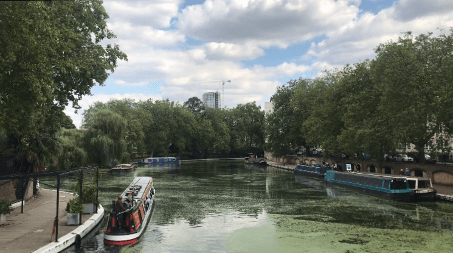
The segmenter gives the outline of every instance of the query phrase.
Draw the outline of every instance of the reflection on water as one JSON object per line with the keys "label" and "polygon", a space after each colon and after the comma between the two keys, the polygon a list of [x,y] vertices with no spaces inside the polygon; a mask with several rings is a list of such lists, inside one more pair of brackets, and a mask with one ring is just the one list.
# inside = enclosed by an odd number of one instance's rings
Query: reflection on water
{"label": "reflection on water", "polygon": [[124,247],[103,247],[101,231],[94,238],[95,243],[86,244],[79,252],[271,252],[391,252],[449,252],[453,246],[451,235],[453,231],[453,206],[449,203],[401,203],[361,194],[348,189],[324,187],[323,180],[296,175],[278,169],[252,166],[236,161],[183,162],[180,166],[160,167],[140,167],[132,174],[117,175],[103,174],[101,185],[101,202],[108,213],[111,208],[111,202],[117,194],[123,191],[135,176],[151,176],[155,178],[156,198],[156,206],[145,233],[135,245]]}

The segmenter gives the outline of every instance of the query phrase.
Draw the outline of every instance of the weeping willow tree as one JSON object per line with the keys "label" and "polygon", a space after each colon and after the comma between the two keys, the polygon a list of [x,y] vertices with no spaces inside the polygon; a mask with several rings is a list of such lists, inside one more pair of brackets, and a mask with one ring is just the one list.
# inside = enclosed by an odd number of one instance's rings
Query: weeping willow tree
{"label": "weeping willow tree", "polygon": [[85,166],[87,159],[87,153],[83,147],[83,138],[84,136],[81,130],[74,129],[70,129],[62,128],[58,134],[57,133],[57,138],[60,139],[62,152],[58,157],[57,163],[54,163],[48,168],[53,169],[62,170],[75,168]]}
{"label": "weeping willow tree", "polygon": [[126,127],[126,121],[118,114],[107,109],[101,109],[94,114],[93,118],[85,133],[85,144],[88,155],[88,159],[89,163],[93,163],[104,166],[112,166],[117,162],[121,162],[129,158],[126,151],[126,143],[125,139]]}

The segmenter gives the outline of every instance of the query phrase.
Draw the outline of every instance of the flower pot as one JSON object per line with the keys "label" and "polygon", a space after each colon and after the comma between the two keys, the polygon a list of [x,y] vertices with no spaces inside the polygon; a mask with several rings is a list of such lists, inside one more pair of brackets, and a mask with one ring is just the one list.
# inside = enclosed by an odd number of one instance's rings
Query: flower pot
{"label": "flower pot", "polygon": [[84,208],[84,209],[83,213],[86,214],[90,214],[95,212],[96,208],[95,204],[91,203],[86,203],[88,204],[83,204]]}
{"label": "flower pot", "polygon": [[80,214],[78,213],[67,213],[67,225],[79,225],[79,220]]}
{"label": "flower pot", "polygon": [[4,213],[0,214],[0,225],[3,224],[7,223],[6,222],[6,214],[2,214]]}

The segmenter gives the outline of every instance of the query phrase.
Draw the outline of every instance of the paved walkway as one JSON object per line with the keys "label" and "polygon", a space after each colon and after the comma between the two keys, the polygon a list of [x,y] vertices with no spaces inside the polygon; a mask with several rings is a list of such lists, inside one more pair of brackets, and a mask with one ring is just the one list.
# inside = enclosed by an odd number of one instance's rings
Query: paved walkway
{"label": "paved walkway", "polygon": [[[43,189],[40,189],[37,195],[25,202],[24,209],[24,213],[21,213],[21,207],[16,208],[8,215],[6,224],[0,226],[0,252],[32,252],[50,243],[55,241],[55,238],[51,242],[51,237],[53,228],[53,224],[56,214],[56,191]],[[65,209],[68,201],[74,197],[74,195],[60,192],[59,219],[59,226],[58,237],[60,238],[74,230],[80,226],[66,226],[67,217]],[[83,214],[82,219],[82,224],[90,218],[94,214]]]}

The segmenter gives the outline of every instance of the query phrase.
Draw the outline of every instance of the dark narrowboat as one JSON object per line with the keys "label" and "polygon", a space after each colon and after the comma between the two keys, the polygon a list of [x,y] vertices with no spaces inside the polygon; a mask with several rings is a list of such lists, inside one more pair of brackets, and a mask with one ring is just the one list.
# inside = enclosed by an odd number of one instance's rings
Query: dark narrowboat
{"label": "dark narrowboat", "polygon": [[414,192],[414,200],[417,201],[434,201],[436,197],[437,191],[433,188],[431,180],[428,178],[418,177],[406,176],[402,178],[405,178],[408,182],[410,190],[411,188]]}
{"label": "dark narrowboat", "polygon": [[107,228],[104,234],[104,243],[112,245],[124,245],[136,242],[145,229],[150,219],[154,200],[155,191],[153,187],[153,177],[137,177],[126,189],[121,195],[122,198],[130,200],[130,204],[125,204],[124,208],[128,210],[121,212],[116,209],[116,203],[114,200],[112,210],[109,216]]}
{"label": "dark narrowboat", "polygon": [[409,184],[406,178],[387,176],[385,177],[374,174],[349,172],[342,172],[331,170],[327,170],[324,179],[325,183],[346,187],[358,190],[362,193],[399,201],[414,201],[414,191],[410,189]]}
{"label": "dark narrowboat", "polygon": [[245,157],[244,161],[246,162],[244,163],[259,165],[266,166],[267,164],[267,158],[265,157],[259,157],[256,155],[251,154],[249,157]]}
{"label": "dark narrowboat", "polygon": [[294,169],[294,172],[297,174],[305,175],[314,177],[323,178],[328,168],[326,166],[318,165],[320,164],[311,165],[307,165],[297,164]]}

